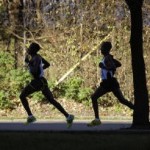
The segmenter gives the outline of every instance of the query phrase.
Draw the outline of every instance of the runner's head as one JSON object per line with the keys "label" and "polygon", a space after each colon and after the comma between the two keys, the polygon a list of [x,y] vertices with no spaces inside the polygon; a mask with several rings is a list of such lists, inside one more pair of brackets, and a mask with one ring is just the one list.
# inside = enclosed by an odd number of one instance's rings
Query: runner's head
{"label": "runner's head", "polygon": [[111,50],[112,46],[111,42],[105,41],[107,42],[103,42],[101,45],[100,50],[103,55],[105,55],[109,54],[110,50]]}
{"label": "runner's head", "polygon": [[35,43],[31,43],[28,49],[28,54],[33,55],[37,53],[41,48],[39,45],[40,44]]}

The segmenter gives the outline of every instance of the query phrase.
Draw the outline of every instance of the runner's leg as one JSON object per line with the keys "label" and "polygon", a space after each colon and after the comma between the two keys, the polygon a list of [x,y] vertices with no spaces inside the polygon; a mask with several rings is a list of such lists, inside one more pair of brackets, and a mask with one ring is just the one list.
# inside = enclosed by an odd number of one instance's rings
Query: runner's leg
{"label": "runner's leg", "polygon": [[117,97],[120,102],[121,103],[127,106],[131,109],[134,109],[134,105],[129,101],[125,99],[120,89],[121,88],[118,88],[112,91],[115,96]]}
{"label": "runner's leg", "polygon": [[46,87],[42,90],[43,95],[47,98],[49,102],[55,106],[62,114],[65,114],[63,115],[67,118],[69,115],[61,105],[61,104],[57,102],[54,98],[52,93],[49,89],[48,86],[44,86]]}
{"label": "runner's leg", "polygon": [[102,87],[100,87],[102,86],[98,87],[92,96],[91,95],[93,109],[94,110],[95,118],[99,119],[99,115],[98,102],[97,103],[98,98],[107,93],[108,91]]}
{"label": "runner's leg", "polygon": [[29,116],[33,115],[32,114],[32,112],[31,112],[27,98],[27,96],[35,92],[35,88],[34,90],[30,85],[27,85],[23,90],[20,96],[20,97],[22,104],[28,115]]}

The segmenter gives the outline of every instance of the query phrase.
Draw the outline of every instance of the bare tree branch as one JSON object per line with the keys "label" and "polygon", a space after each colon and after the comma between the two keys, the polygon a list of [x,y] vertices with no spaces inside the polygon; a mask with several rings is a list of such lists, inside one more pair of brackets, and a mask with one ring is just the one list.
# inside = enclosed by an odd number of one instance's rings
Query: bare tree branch
{"label": "bare tree branch", "polygon": [[[78,62],[67,71],[60,79],[56,82],[55,87],[57,86],[62,82],[76,69],[81,63],[82,62],[88,58],[88,56],[90,56],[95,50],[96,52],[96,49],[92,49],[91,51],[86,54],[86,55],[82,57],[80,61]],[[110,37],[111,33],[110,34],[106,36],[103,40],[101,40],[100,44],[104,41],[108,39]]]}

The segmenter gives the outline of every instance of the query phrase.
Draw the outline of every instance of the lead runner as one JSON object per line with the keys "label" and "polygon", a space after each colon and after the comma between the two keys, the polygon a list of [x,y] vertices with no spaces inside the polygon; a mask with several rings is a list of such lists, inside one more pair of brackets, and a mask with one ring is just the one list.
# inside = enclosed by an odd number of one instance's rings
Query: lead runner
{"label": "lead runner", "polygon": [[[29,84],[24,88],[20,96],[20,97],[22,104],[28,115],[27,120],[27,124],[34,122],[36,119],[34,115],[32,114],[27,98],[29,95],[35,92],[41,91],[42,93],[52,105],[53,105],[66,117],[67,125],[68,128],[71,127],[74,119],[74,115],[68,114],[65,109],[61,106],[61,104],[57,102],[54,98],[52,93],[49,88],[48,85],[47,81],[44,76],[44,69],[48,68],[50,65],[45,59],[38,54],[36,53],[41,49],[38,43],[32,43],[29,47],[27,51],[27,55],[25,61],[28,64],[29,70],[33,78]],[[30,60],[28,56],[32,57],[31,58]]]}

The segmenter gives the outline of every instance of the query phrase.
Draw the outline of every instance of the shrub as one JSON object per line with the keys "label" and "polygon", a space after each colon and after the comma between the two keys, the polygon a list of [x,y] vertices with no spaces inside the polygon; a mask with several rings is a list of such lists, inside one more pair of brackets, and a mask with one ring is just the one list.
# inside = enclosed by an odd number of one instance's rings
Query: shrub
{"label": "shrub", "polygon": [[74,77],[67,80],[67,81],[61,84],[54,90],[55,96],[57,95],[58,96],[59,94],[59,97],[66,97],[68,99],[72,99],[78,102],[88,101],[90,98],[90,97],[92,90],[91,88],[84,87],[84,80],[82,78],[78,77]]}
{"label": "shrub", "polygon": [[90,100],[91,92],[92,94],[92,89],[87,87],[83,88],[81,88],[79,89],[78,98],[79,103],[80,102],[85,101],[89,101]]}
{"label": "shrub", "polygon": [[84,81],[80,78],[78,77],[72,77],[74,78],[70,78],[65,84],[65,97],[68,98],[77,100],[78,98],[78,96],[79,90],[83,82]]}
{"label": "shrub", "polygon": [[2,90],[0,92],[0,109],[8,109],[13,108],[13,103],[9,100],[9,96],[8,93]]}
{"label": "shrub", "polygon": [[27,72],[23,69],[22,68],[14,69],[14,59],[12,55],[10,53],[6,52],[0,52],[0,83],[1,81],[0,88],[0,105],[1,109],[4,108],[12,108],[13,100],[18,98],[18,96],[20,93],[22,87],[28,82],[29,82],[30,78],[31,78],[28,72]]}

